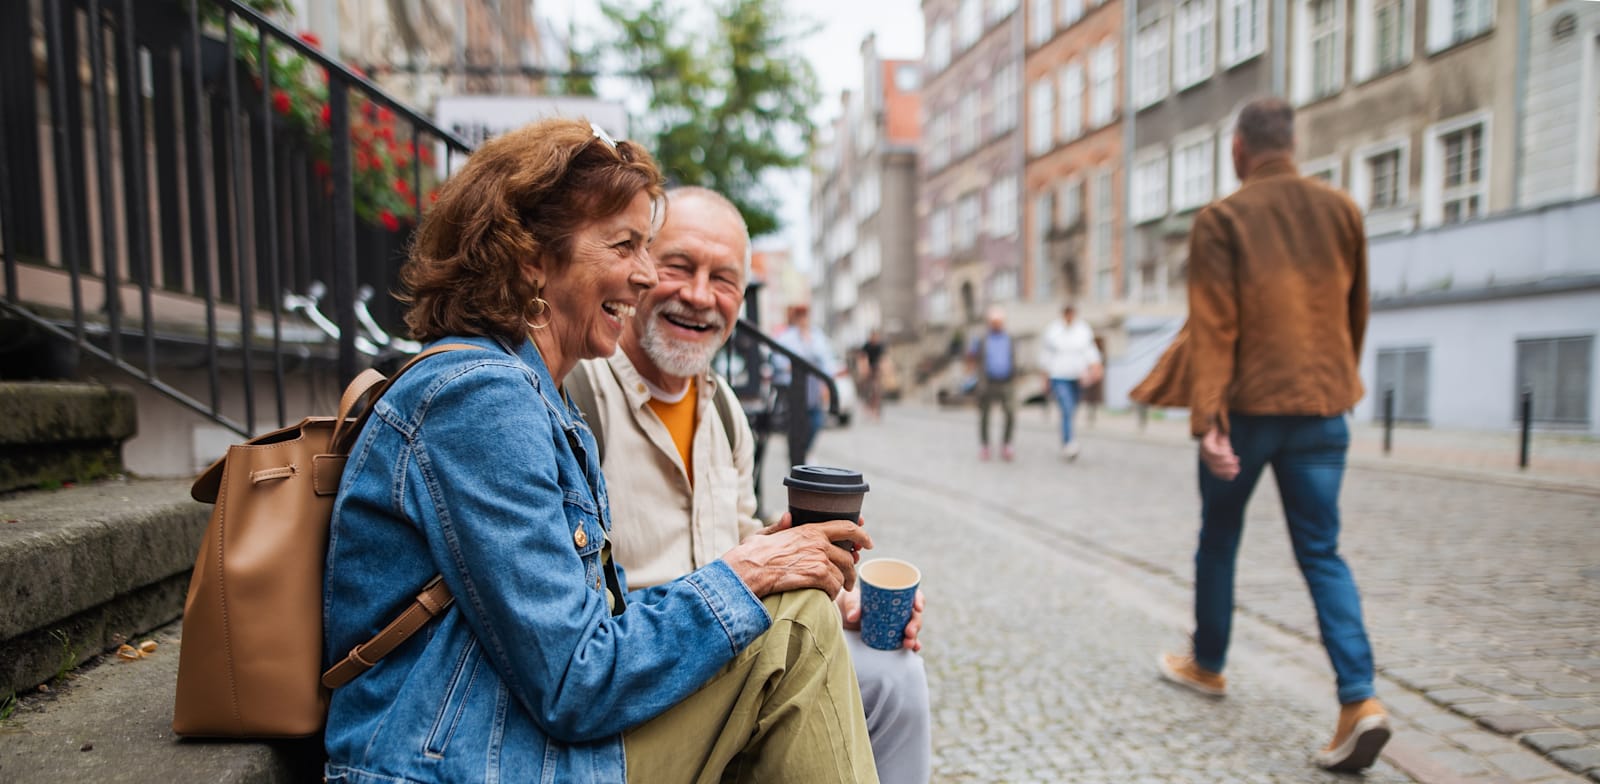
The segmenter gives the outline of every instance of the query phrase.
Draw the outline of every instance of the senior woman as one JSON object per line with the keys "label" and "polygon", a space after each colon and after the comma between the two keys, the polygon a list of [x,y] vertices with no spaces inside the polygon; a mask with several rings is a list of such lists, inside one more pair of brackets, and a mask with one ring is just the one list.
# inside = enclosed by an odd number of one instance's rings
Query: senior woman
{"label": "senior woman", "polygon": [[326,659],[333,661],[380,629],[436,573],[456,599],[440,618],[333,695],[325,741],[330,782],[494,781],[809,782],[876,781],[860,700],[830,597],[854,581],[853,556],[831,541],[872,542],[858,527],[841,521],[755,536],[717,562],[667,585],[631,593],[609,557],[607,495],[592,434],[559,389],[562,380],[580,359],[609,356],[640,295],[657,281],[646,247],[662,203],[661,177],[649,154],[586,123],[550,119],[487,142],[448,183],[420,228],[403,276],[413,335],[426,342],[473,345],[423,360],[386,392],[352,450],[333,512],[325,595]]}

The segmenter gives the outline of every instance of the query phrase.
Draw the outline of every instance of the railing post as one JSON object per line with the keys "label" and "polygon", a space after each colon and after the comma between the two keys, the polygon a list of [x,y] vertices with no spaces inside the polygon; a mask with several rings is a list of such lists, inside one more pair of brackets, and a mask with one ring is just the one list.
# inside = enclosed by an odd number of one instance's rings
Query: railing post
{"label": "railing post", "polygon": [[808,380],[806,372],[791,363],[790,381],[785,393],[787,413],[787,429],[788,451],[791,465],[804,463],[806,458],[804,445],[810,435],[808,396]]}
{"label": "railing post", "polygon": [[99,197],[102,258],[103,308],[107,315],[109,351],[114,358],[121,360],[121,314],[118,242],[116,228],[116,193],[113,183],[109,101],[104,46],[104,19],[100,0],[89,0],[86,30],[89,41],[92,122],[95,134],[96,184]]}
{"label": "railing post", "polygon": [[1531,429],[1533,414],[1533,392],[1531,387],[1524,387],[1521,393],[1520,402],[1521,427],[1520,440],[1519,468],[1523,470],[1527,469],[1529,465],[1531,438]]}
{"label": "railing post", "polygon": [[150,243],[148,190],[143,104],[143,81],[140,74],[136,29],[132,0],[122,0],[120,12],[121,29],[117,38],[118,94],[121,99],[119,117],[121,128],[127,241],[129,245],[130,270],[139,285],[144,351],[145,371],[152,379],[157,376],[152,292],[154,277]]}
{"label": "railing post", "polygon": [[1387,387],[1384,392],[1383,405],[1383,423],[1384,427],[1383,446],[1383,455],[1389,455],[1392,451],[1392,445],[1394,421],[1394,387]]}
{"label": "railing post", "polygon": [[348,86],[338,72],[330,72],[329,88],[331,175],[333,179],[332,212],[333,258],[332,292],[335,308],[335,321],[339,330],[338,372],[340,385],[350,382],[357,373],[355,339],[357,326],[354,308],[354,297],[357,286],[356,266],[355,215],[354,211]]}
{"label": "railing post", "polygon": [[78,153],[73,144],[71,107],[77,97],[75,76],[78,65],[75,57],[68,61],[66,47],[68,20],[76,27],[75,9],[63,3],[46,4],[45,19],[48,41],[48,65],[51,100],[51,114],[57,195],[59,200],[61,235],[65,265],[68,269],[73,317],[74,341],[81,347],[86,341],[82,303],[81,266],[83,259],[83,245],[79,221],[81,204],[76,197],[74,161]]}

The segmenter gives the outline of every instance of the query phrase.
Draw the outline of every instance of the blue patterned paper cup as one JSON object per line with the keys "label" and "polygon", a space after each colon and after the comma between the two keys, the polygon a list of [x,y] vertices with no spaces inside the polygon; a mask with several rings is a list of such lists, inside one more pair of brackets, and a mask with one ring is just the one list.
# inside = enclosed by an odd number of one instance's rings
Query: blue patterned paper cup
{"label": "blue patterned paper cup", "polygon": [[911,618],[915,597],[921,578],[919,569],[906,561],[885,558],[867,561],[860,564],[857,573],[861,588],[861,639],[867,646],[881,650],[896,650],[902,647],[904,629]]}

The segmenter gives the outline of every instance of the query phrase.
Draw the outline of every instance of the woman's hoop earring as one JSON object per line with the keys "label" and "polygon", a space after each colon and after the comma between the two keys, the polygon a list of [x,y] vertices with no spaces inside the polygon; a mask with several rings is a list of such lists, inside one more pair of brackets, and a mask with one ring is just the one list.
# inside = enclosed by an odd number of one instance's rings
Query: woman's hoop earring
{"label": "woman's hoop earring", "polygon": [[[546,328],[550,325],[552,318],[551,308],[548,302],[541,297],[535,296],[529,303],[524,312],[525,322],[530,329],[539,330]],[[542,317],[542,321],[537,320]]]}

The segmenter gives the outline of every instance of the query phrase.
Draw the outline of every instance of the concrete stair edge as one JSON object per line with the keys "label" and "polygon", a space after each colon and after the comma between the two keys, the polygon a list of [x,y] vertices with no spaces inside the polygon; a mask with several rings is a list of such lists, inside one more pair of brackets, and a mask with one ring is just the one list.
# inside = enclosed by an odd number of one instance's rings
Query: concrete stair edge
{"label": "concrete stair edge", "polygon": [[0,382],[0,411],[8,412],[0,420],[0,492],[86,481],[122,473],[123,469],[121,446],[137,432],[137,401],[131,389],[100,384],[56,382]]}
{"label": "concrete stair edge", "polygon": [[115,782],[216,782],[220,784],[289,784],[320,780],[323,754],[320,738],[282,741],[224,741],[179,739],[171,729],[182,625],[174,623],[143,636],[158,643],[155,651],[141,660],[125,661],[108,654],[64,680],[52,693],[27,695],[9,720],[0,723],[0,781],[16,784],[74,781]]}
{"label": "concrete stair edge", "polygon": [[52,491],[33,491],[0,496],[0,698],[14,691],[26,691],[124,641],[176,619],[181,614],[190,571],[211,507],[188,498],[189,480],[110,480]]}

